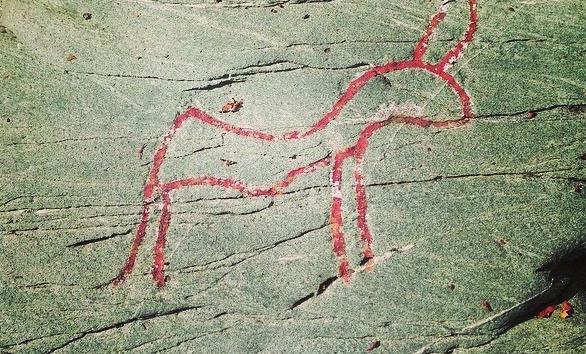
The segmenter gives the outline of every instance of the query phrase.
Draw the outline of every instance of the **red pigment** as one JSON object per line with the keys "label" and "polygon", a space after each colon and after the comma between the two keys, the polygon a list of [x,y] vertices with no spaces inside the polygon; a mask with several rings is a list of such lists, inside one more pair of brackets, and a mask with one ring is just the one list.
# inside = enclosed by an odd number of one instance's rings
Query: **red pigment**
{"label": "red pigment", "polygon": [[[258,130],[240,127],[218,119],[198,108],[192,106],[176,117],[154,153],[152,166],[143,190],[143,206],[139,224],[126,262],[120,273],[112,282],[116,285],[124,282],[134,268],[137,254],[145,236],[152,209],[156,196],[160,196],[162,201],[157,239],[154,248],[154,257],[152,275],[157,285],[162,288],[165,284],[164,267],[164,249],[171,219],[171,197],[173,192],[183,188],[199,186],[209,186],[234,190],[251,197],[274,197],[281,194],[300,177],[326,167],[331,167],[332,199],[330,213],[332,244],[333,252],[338,261],[338,276],[346,282],[350,281],[352,271],[347,259],[342,214],[342,204],[343,198],[341,186],[343,165],[346,160],[353,160],[354,164],[355,196],[363,258],[367,260],[374,257],[373,238],[368,225],[367,214],[368,205],[362,165],[368,146],[369,140],[376,131],[392,123],[409,125],[421,128],[445,129],[458,127],[467,124],[474,116],[469,95],[455,78],[446,71],[460,59],[465,48],[472,41],[477,28],[477,0],[468,0],[469,14],[469,24],[462,38],[436,63],[429,63],[425,58],[430,39],[439,25],[445,18],[448,4],[444,4],[431,18],[409,59],[388,62],[368,69],[350,81],[346,88],[335,101],[330,109],[320,119],[303,131],[291,131],[281,135],[275,135]],[[461,111],[460,118],[438,121],[425,117],[392,116],[380,121],[366,124],[354,144],[338,151],[334,151],[327,157],[290,171],[280,180],[271,185],[263,186],[250,186],[244,181],[213,176],[196,176],[164,182],[159,179],[160,170],[165,160],[168,147],[177,132],[181,130],[185,121],[192,119],[240,137],[270,142],[300,140],[323,130],[338,117],[345,107],[368,82],[378,76],[393,72],[412,69],[424,71],[438,78],[451,88],[459,100]]]}

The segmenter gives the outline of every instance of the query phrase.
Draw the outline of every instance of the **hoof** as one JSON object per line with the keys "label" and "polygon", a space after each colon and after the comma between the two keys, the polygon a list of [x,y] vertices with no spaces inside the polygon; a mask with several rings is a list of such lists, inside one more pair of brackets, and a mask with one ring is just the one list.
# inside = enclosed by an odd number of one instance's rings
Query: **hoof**
{"label": "hoof", "polygon": [[164,288],[166,284],[169,279],[169,276],[165,276],[163,272],[159,269],[154,268],[152,272],[153,279],[156,285],[159,289]]}
{"label": "hoof", "polygon": [[347,284],[351,282],[351,278],[353,271],[350,267],[348,260],[344,260],[340,263],[338,271],[338,276],[343,282]]}
{"label": "hoof", "polygon": [[122,272],[109,283],[114,287],[117,287],[124,283],[127,280],[128,274]]}
{"label": "hoof", "polygon": [[371,257],[364,257],[360,263],[360,264],[366,272],[372,272],[374,269],[375,265],[375,261],[374,256],[369,256]]}

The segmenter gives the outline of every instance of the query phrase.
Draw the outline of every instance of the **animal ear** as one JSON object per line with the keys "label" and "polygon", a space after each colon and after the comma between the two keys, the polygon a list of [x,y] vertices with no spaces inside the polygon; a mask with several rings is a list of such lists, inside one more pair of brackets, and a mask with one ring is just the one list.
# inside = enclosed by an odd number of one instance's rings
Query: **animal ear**
{"label": "animal ear", "polygon": [[[450,49],[444,55],[435,65],[442,71],[444,71],[453,65],[461,56],[463,51],[472,40],[477,28],[477,0],[466,0],[468,9],[469,19],[468,25],[466,30],[462,37],[458,40],[454,46]],[[441,22],[445,19],[450,3],[454,2],[454,0],[445,0],[440,6],[438,10],[431,18],[424,33],[418,42],[414,50],[413,57],[414,60],[422,60],[427,50],[429,44],[429,40]]]}
{"label": "animal ear", "polygon": [[461,57],[463,52],[472,40],[477,29],[477,22],[478,18],[477,13],[477,0],[467,0],[468,4],[468,10],[469,18],[467,28],[463,35],[449,51],[440,59],[436,65],[442,70],[444,71],[448,69],[456,63]]}

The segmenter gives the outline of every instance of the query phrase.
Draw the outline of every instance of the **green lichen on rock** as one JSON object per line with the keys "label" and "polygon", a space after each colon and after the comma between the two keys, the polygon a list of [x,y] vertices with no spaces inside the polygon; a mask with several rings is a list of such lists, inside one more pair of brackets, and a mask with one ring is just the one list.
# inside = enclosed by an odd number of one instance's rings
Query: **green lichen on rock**
{"label": "green lichen on rock", "polygon": [[[11,353],[86,352],[363,352],[378,340],[381,345],[372,352],[550,353],[584,351],[585,306],[580,290],[586,234],[586,92],[585,43],[586,3],[579,1],[478,1],[478,32],[461,59],[449,70],[471,95],[476,118],[463,127],[447,130],[392,124],[373,135],[363,164],[377,264],[370,273],[360,266],[360,245],[353,197],[343,200],[348,257],[357,271],[349,285],[335,279],[337,263],[331,249],[330,206],[332,193],[327,169],[302,177],[283,196],[254,198],[216,188],[183,189],[173,194],[172,217],[166,246],[168,283],[162,290],[153,285],[150,273],[159,210],[152,219],[134,271],[126,283],[116,288],[108,285],[124,264],[139,221],[143,188],[159,142],[177,114],[194,105],[233,124],[277,134],[310,126],[328,110],[352,78],[373,66],[409,57],[440,1],[295,1],[257,0],[112,1],[1,0],[0,9],[0,351]],[[202,174],[230,176],[258,185],[275,182],[293,168],[327,156],[329,152],[354,140],[366,120],[383,112],[421,112],[437,120],[460,114],[457,96],[442,82],[423,72],[403,71],[374,78],[355,98],[327,133],[296,143],[270,144],[243,139],[191,121],[172,143],[161,176],[167,180]],[[469,20],[465,0],[452,1],[445,20],[431,39],[427,59],[438,60],[461,36]],[[570,296],[575,312],[571,318],[532,319],[547,300],[559,300]],[[555,277],[539,268],[564,261],[577,265],[574,272]],[[342,193],[353,196],[352,165],[344,165]],[[243,101],[243,107],[235,113],[217,113],[232,97]]]}

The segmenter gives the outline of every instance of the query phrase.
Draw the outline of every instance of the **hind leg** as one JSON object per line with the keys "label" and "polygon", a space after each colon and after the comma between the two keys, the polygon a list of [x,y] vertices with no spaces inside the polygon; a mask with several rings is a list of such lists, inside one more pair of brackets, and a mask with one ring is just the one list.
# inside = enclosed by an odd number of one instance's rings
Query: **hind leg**
{"label": "hind leg", "polygon": [[132,244],[130,252],[128,257],[123,268],[117,277],[113,279],[112,284],[116,286],[122,283],[124,283],[133,270],[136,260],[137,254],[146,234],[148,224],[150,217],[153,204],[152,200],[146,198],[143,201],[143,206],[140,219],[140,222],[136,232],[134,240]]}
{"label": "hind leg", "polygon": [[357,213],[357,225],[360,231],[360,236],[362,247],[362,260],[361,264],[368,264],[374,257],[373,246],[372,248],[373,241],[366,214],[367,214],[367,197],[363,179],[362,162],[362,156],[357,156],[354,170],[355,188],[356,207]]}
{"label": "hind leg", "polygon": [[160,288],[165,286],[165,280],[164,269],[165,263],[164,250],[166,242],[166,237],[169,227],[171,219],[170,206],[171,201],[169,192],[164,192],[161,194],[162,200],[162,205],[156,242],[154,248],[154,256],[152,273],[153,279],[158,287]]}

